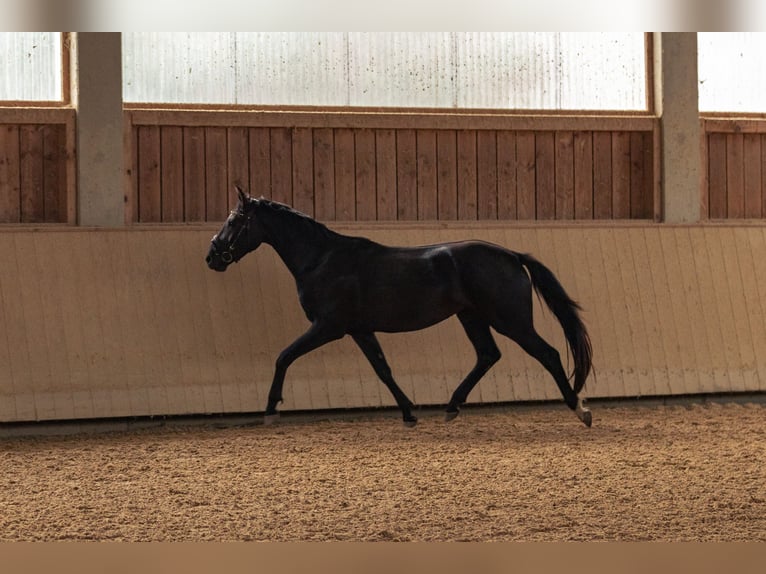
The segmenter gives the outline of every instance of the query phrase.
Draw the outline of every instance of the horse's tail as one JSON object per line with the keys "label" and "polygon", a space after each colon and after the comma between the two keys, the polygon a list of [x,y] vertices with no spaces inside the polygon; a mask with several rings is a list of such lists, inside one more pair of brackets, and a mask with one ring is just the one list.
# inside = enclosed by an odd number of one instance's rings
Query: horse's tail
{"label": "horse's tail", "polygon": [[591,370],[592,362],[592,348],[590,338],[578,311],[582,309],[577,302],[571,299],[553,272],[535,258],[528,254],[517,253],[518,258],[524,267],[528,270],[533,288],[542,298],[561,324],[566,339],[573,355],[574,363],[574,370],[572,375],[574,379],[573,391],[578,394],[582,389]]}

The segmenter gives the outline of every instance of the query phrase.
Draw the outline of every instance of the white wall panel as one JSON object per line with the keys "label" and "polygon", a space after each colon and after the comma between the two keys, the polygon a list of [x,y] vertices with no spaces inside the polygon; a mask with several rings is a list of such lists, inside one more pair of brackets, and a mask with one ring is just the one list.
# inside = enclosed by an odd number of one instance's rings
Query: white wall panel
{"label": "white wall panel", "polygon": [[347,38],[344,33],[277,33],[267,32],[251,33],[236,33],[236,68],[237,76],[236,97],[233,103],[272,105],[346,105],[348,92]]}
{"label": "white wall panel", "polygon": [[443,108],[637,110],[646,108],[644,34],[609,34],[410,32],[368,33],[338,32],[334,33],[252,33],[184,34],[124,33],[125,100],[132,102],[205,103],[271,105]]}
{"label": "white wall panel", "polygon": [[766,99],[763,94],[766,89],[766,62],[763,57],[766,52],[766,33],[758,32],[698,33],[699,67],[698,71],[699,89],[699,105],[701,111],[722,112],[744,112],[761,113],[766,112]]}
{"label": "white wall panel", "polygon": [[47,32],[16,33],[2,32],[0,36],[0,100],[41,101],[60,101],[62,97],[61,33]]}
{"label": "white wall panel", "polygon": [[451,35],[447,33],[350,33],[349,38],[349,64],[350,72],[348,106],[435,107],[455,107],[454,74],[451,43]]}

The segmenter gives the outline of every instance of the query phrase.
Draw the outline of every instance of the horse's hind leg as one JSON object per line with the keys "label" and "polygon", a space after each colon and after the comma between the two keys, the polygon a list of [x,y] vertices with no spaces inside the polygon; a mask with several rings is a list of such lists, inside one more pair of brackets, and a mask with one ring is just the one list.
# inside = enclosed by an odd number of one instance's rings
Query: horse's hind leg
{"label": "horse's hind leg", "polygon": [[391,370],[388,364],[378,341],[374,333],[353,333],[352,337],[367,358],[378,376],[391,392],[402,412],[403,419],[405,426],[415,426],[418,418],[411,414],[413,404],[397,384],[393,378]]}
{"label": "horse's hind leg", "polygon": [[489,325],[471,312],[464,311],[458,314],[458,318],[463,326],[469,339],[473,345],[477,355],[477,361],[475,366],[455,390],[447,406],[445,420],[450,421],[458,416],[460,406],[465,403],[471,391],[479,381],[501,357],[501,353],[498,348],[491,333]]}
{"label": "horse's hind leg", "polygon": [[527,330],[520,332],[512,332],[507,335],[517,343],[529,354],[540,362],[553,377],[567,405],[576,413],[578,417],[586,426],[590,427],[592,423],[592,416],[590,411],[584,407],[581,401],[570,385],[561,361],[559,352],[549,344],[530,326]]}

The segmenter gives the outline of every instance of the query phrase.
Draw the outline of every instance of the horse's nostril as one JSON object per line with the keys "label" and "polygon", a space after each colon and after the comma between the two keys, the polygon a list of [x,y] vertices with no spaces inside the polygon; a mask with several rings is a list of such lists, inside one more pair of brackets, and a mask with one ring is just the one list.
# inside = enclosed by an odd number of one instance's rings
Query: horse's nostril
{"label": "horse's nostril", "polygon": [[208,264],[210,263],[212,259],[210,255],[207,255],[205,259],[205,260]]}

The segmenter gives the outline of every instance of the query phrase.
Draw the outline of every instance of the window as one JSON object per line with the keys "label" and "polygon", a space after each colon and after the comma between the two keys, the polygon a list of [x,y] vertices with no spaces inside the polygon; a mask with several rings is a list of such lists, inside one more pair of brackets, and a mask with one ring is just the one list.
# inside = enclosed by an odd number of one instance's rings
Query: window
{"label": "window", "polygon": [[29,102],[42,101],[62,101],[62,50],[61,33],[36,32],[32,33],[20,33],[2,32],[0,36],[0,100]]}
{"label": "window", "polygon": [[387,107],[397,108],[571,110],[625,110],[642,111],[647,110],[645,49],[643,33],[365,33],[127,33],[123,34],[124,100],[128,102],[284,106]]}
{"label": "window", "polygon": [[699,103],[700,110],[704,112],[723,112],[762,113],[766,112],[766,99],[763,94],[766,87],[766,60],[762,57],[766,51],[766,33],[698,33],[698,59]]}

